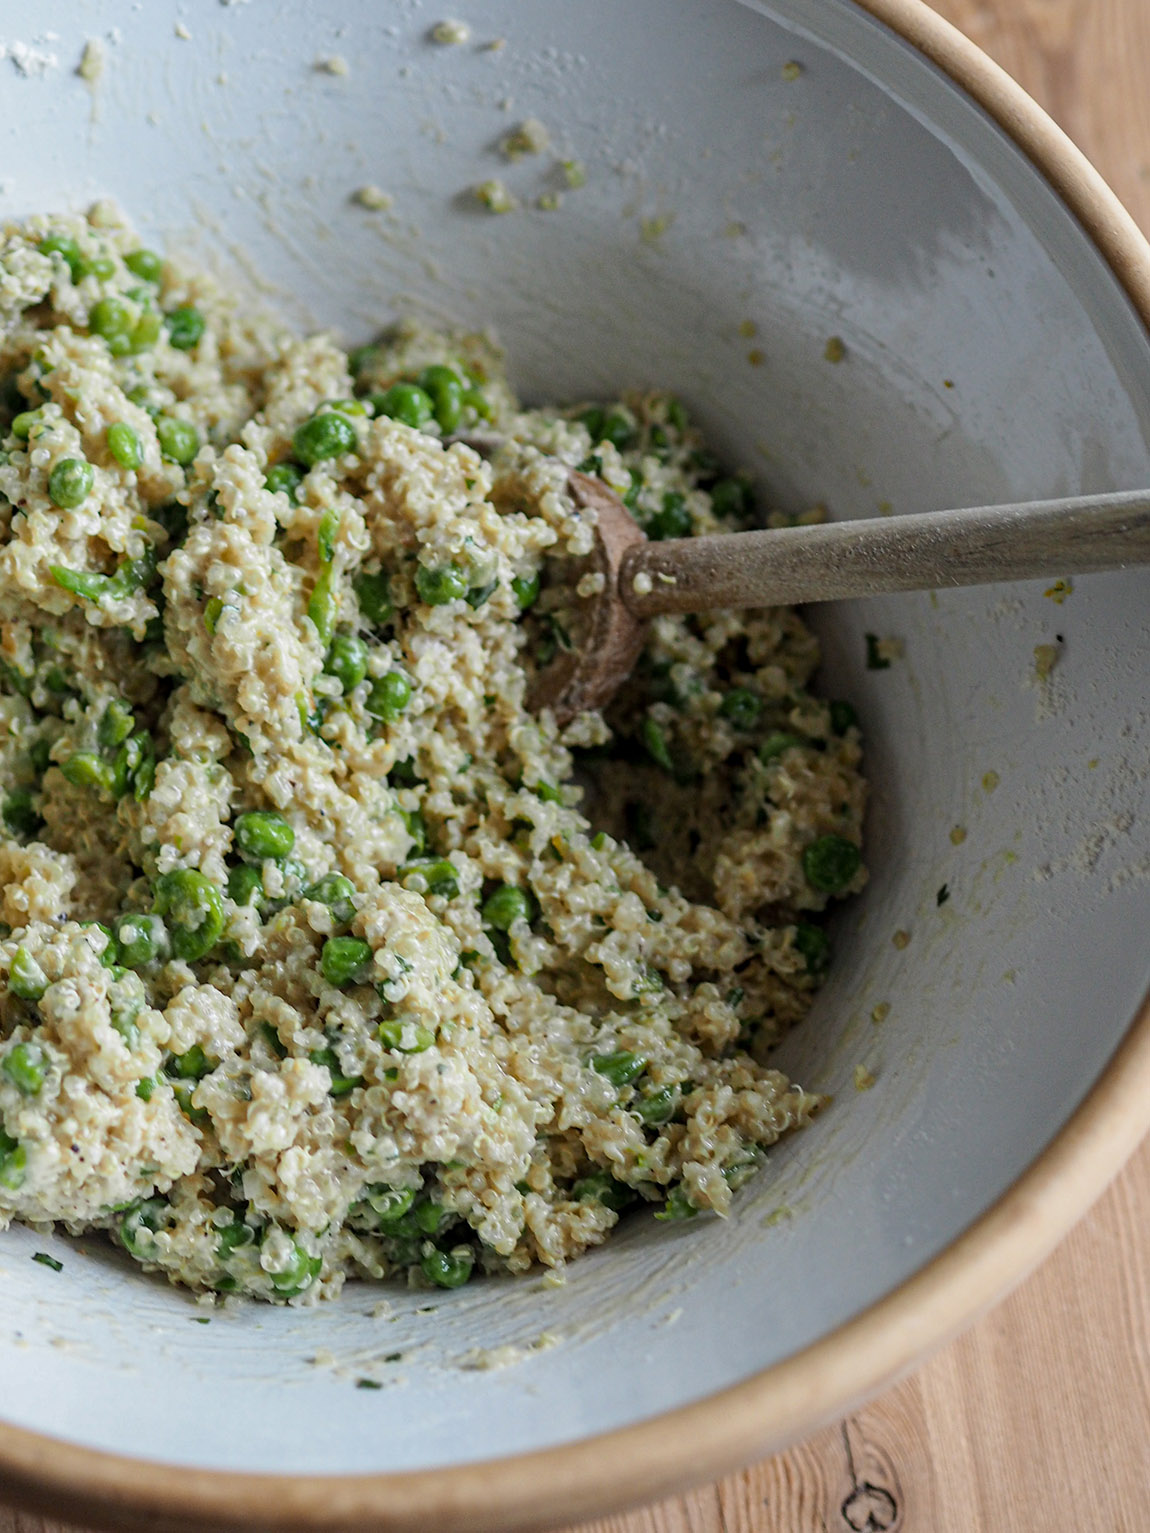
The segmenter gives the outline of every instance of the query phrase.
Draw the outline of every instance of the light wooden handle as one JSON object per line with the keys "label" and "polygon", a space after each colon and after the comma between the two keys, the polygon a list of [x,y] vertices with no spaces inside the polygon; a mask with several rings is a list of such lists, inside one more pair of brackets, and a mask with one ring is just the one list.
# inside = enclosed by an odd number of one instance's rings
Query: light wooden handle
{"label": "light wooden handle", "polygon": [[1142,490],[1009,505],[971,508],[725,535],[641,543],[629,549],[620,564],[618,591],[629,610],[640,619],[664,613],[807,603],[899,591],[1011,581],[1042,576],[1080,574],[1150,563],[1150,491]]}

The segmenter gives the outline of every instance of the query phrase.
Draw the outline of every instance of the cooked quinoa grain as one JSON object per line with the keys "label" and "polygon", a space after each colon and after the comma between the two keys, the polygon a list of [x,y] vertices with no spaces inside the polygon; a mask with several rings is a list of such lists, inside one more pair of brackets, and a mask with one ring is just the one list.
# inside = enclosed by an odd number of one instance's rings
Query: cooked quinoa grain
{"label": "cooked quinoa grain", "polygon": [[[479,1271],[558,1267],[607,1235],[627,1208],[649,1206],[662,1220],[725,1212],[769,1146],[821,1104],[769,1065],[771,1045],[804,1014],[831,958],[821,913],[862,886],[860,739],[853,709],[809,692],[818,648],[798,617],[787,609],[657,619],[636,672],[607,715],[584,714],[562,731],[523,703],[533,673],[569,644],[596,585],[577,578],[594,526],[566,493],[567,467],[602,476],[654,537],[733,531],[754,516],[749,484],[720,470],[674,398],[656,393],[563,409],[521,410],[487,341],[408,328],[348,354],[325,335],[302,338],[140,243],[104,206],[91,218],[36,219],[3,229],[0,262],[0,1217],[105,1231],[140,1263],[186,1285],[283,1302],[334,1294],[349,1274],[455,1289]],[[453,436],[481,432],[503,439],[489,461]]]}

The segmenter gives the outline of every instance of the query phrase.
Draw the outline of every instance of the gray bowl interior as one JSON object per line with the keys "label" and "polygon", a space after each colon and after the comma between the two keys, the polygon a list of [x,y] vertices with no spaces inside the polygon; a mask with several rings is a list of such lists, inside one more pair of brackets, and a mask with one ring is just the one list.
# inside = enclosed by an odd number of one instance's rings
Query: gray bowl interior
{"label": "gray bowl interior", "polygon": [[[986,116],[910,48],[843,0],[640,0],[462,6],[472,43],[438,48],[425,35],[441,15],[408,0],[184,5],[44,0],[23,30],[44,68],[0,62],[5,213],[74,207],[112,193],[151,236],[227,263],[305,322],[363,339],[398,311],[495,327],[526,398],[563,401],[645,383],[676,389],[728,459],[753,469],[766,496],[788,507],[824,500],[837,518],[1123,487],[1150,482],[1150,354],[1142,327],[1110,270],[1037,172]],[[870,888],[838,921],[836,968],[812,1016],[780,1049],[781,1065],[835,1101],[810,1130],[777,1148],[730,1218],[666,1227],[638,1219],[571,1269],[566,1287],[487,1280],[448,1297],[354,1287],[328,1308],[204,1310],[99,1245],[13,1228],[0,1237],[0,1412],[6,1420],[87,1445],[195,1466],[336,1473],[447,1464],[554,1444],[644,1418],[737,1381],[817,1339],[907,1278],[990,1205],[1057,1133],[1111,1056],[1147,985],[1147,575],[1133,572],[1081,579],[1060,606],[1037,584],[891,598],[815,611],[828,691],[855,699],[868,735]],[[527,114],[547,124],[559,157],[583,161],[588,179],[552,213],[526,205],[554,182],[554,155],[505,167],[492,146]],[[502,218],[480,211],[466,189],[501,173],[526,206]],[[904,640],[906,656],[883,672],[864,669],[866,631]],[[72,73],[87,36],[103,38],[105,71],[91,86]],[[366,212],[349,194],[370,181],[395,198],[390,212]],[[1034,646],[1059,646],[1053,675],[1036,680]],[[312,67],[331,53],[348,60],[346,76]],[[840,365],[823,358],[830,335],[847,346]],[[37,1250],[60,1256],[59,1274],[29,1260]]]}

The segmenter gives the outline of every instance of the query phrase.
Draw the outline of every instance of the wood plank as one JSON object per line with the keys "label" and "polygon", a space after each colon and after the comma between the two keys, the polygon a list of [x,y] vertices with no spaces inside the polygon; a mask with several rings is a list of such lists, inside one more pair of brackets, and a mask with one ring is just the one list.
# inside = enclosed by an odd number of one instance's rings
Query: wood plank
{"label": "wood plank", "polygon": [[1145,1533],[1150,1477],[1150,1146],[1147,1142],[1104,1198],[1038,1272],[991,1314],[902,1383],[837,1426],[718,1484],[635,1513],[581,1526],[577,1533],[979,1533],[1029,1533],[1040,1528],[1091,1528],[1113,1533]]}
{"label": "wood plank", "polygon": [[[1054,1256],[1005,1303],[908,1379],[842,1423],[719,1484],[622,1516],[584,1526],[580,1533],[968,1533],[1079,1527],[1114,1533],[1145,1533],[1150,1517],[1150,1142]],[[960,26],[1042,102],[1099,167],[1145,230],[1150,222],[1150,0],[936,0],[936,9]],[[64,1533],[59,1523],[0,1509],[0,1533]]]}

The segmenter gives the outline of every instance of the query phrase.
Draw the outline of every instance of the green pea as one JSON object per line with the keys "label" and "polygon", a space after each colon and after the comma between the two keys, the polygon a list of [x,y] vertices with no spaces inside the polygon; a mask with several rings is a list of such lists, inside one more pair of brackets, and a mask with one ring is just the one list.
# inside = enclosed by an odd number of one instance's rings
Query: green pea
{"label": "green pea", "polygon": [[170,417],[160,417],[156,423],[156,433],[162,456],[184,467],[194,461],[200,445],[199,433],[194,425],[189,422]]}
{"label": "green pea", "polygon": [[206,328],[206,320],[200,311],[192,306],[182,306],[169,313],[166,317],[170,343],[174,348],[185,351],[193,349],[200,341]]}
{"label": "green pea", "polygon": [[631,1189],[611,1176],[605,1171],[598,1171],[576,1181],[571,1188],[572,1199],[579,1201],[596,1201],[615,1211],[621,1211],[634,1201],[635,1195]]}
{"label": "green pea", "polygon": [[25,1147],[0,1127],[0,1188],[10,1191],[17,1191],[25,1180],[27,1155]]}
{"label": "green pea", "polygon": [[42,1088],[46,1077],[47,1063],[44,1053],[38,1044],[31,1042],[19,1042],[11,1048],[4,1058],[0,1068],[21,1094],[31,1096],[38,1094]]}
{"label": "green pea", "polygon": [[649,754],[655,762],[667,771],[673,771],[673,763],[663,729],[652,717],[646,716],[643,721],[640,732],[642,742]]}
{"label": "green pea", "polygon": [[333,640],[324,663],[324,670],[338,679],[344,694],[350,693],[367,676],[368,648],[363,640],[354,635],[338,634]]}
{"label": "green pea", "polygon": [[393,670],[373,682],[365,702],[365,708],[369,714],[387,722],[393,721],[401,715],[410,702],[413,690],[412,682],[399,671]]}
{"label": "green pea", "polygon": [[469,578],[465,571],[453,564],[432,568],[422,565],[417,568],[415,582],[417,591],[422,601],[432,606],[443,605],[466,596],[469,588]]}
{"label": "green pea", "polygon": [[339,873],[328,873],[303,891],[303,898],[315,901],[327,906],[331,912],[333,920],[340,924],[350,923],[355,913],[354,895],[356,890],[349,879]]}
{"label": "green pea", "polygon": [[418,873],[426,884],[426,893],[451,899],[458,897],[459,891],[457,870],[451,862],[445,859],[433,861],[426,859],[421,859],[406,863],[400,870],[402,877],[412,873]]}
{"label": "green pea", "polygon": [[377,1033],[379,1040],[387,1049],[406,1054],[424,1053],[435,1041],[435,1034],[425,1026],[409,1019],[393,1018],[382,1021],[378,1026]]}
{"label": "green pea", "polygon": [[537,908],[531,892],[505,883],[492,893],[482,905],[481,914],[484,923],[507,932],[515,922],[522,920],[531,921]]}
{"label": "green pea", "polygon": [[73,280],[77,281],[88,276],[93,276],[99,281],[107,281],[115,274],[116,266],[113,258],[106,255],[97,255],[82,258],[73,272]]}
{"label": "green pea", "polygon": [[310,1256],[298,1241],[293,1241],[293,1252],[286,1266],[277,1271],[268,1274],[273,1287],[282,1297],[289,1298],[299,1295],[311,1287],[321,1271],[322,1256]]}
{"label": "green pea", "polygon": [[856,844],[839,835],[830,834],[819,838],[807,846],[802,855],[803,870],[809,884],[818,891],[832,894],[840,892],[852,882],[861,865],[861,852]]}
{"label": "green pea", "polygon": [[513,577],[510,583],[515,600],[520,610],[525,610],[531,607],[538,598],[540,591],[540,576],[537,571],[530,575]]}
{"label": "green pea", "polygon": [[38,410],[18,412],[13,418],[10,428],[11,433],[17,440],[24,441],[28,440],[32,429],[42,418]]}
{"label": "green pea", "polygon": [[350,1077],[343,1073],[335,1050],[329,1047],[309,1052],[309,1058],[312,1063],[323,1066],[328,1069],[330,1079],[329,1094],[337,1098],[346,1095],[358,1086],[363,1084],[363,1076]]}
{"label": "green pea", "polygon": [[101,717],[97,730],[98,743],[105,748],[113,748],[124,742],[132,732],[134,725],[134,716],[129,705],[117,697],[109,703]]}
{"label": "green pea", "polygon": [[48,987],[49,981],[41,966],[22,944],[17,949],[11,961],[8,984],[10,992],[23,999],[35,1002],[41,999]]}
{"label": "green pea", "polygon": [[144,1102],[149,1102],[160,1083],[160,1077],[142,1077],[137,1083],[135,1089],[135,1095]]}
{"label": "green pea", "polygon": [[100,299],[90,308],[88,320],[90,332],[104,339],[116,354],[127,350],[134,319],[131,311],[123,301],[115,297],[109,296]]}
{"label": "green pea", "polygon": [[463,383],[454,370],[444,365],[437,364],[425,368],[418,378],[419,385],[431,398],[437,422],[444,433],[454,431],[458,426],[462,415],[463,399]]}
{"label": "green pea", "polygon": [[23,788],[14,790],[3,799],[2,813],[5,824],[11,833],[19,836],[34,837],[42,827],[44,823],[35,806],[35,796],[30,789]]}
{"label": "green pea", "polygon": [[671,1119],[678,1106],[679,1100],[679,1090],[677,1086],[669,1085],[640,1094],[630,1106],[630,1110],[636,1114],[646,1126],[653,1127],[661,1126]]}
{"label": "green pea", "polygon": [[201,1080],[215,1067],[199,1044],[195,1044],[182,1054],[172,1056],[166,1068],[168,1074],[183,1080]]}
{"label": "green pea", "polygon": [[92,788],[110,793],[114,791],[114,775],[112,766],[93,751],[76,751],[61,765],[60,770],[68,781],[77,787]]}
{"label": "green pea", "polygon": [[775,731],[768,736],[759,749],[759,759],[763,764],[767,764],[784,754],[787,750],[798,747],[803,747],[807,742],[795,734],[782,731]]}
{"label": "green pea", "polygon": [[373,953],[370,943],[352,936],[327,938],[321,951],[320,968],[323,978],[330,984],[341,988],[365,979],[372,963]]}
{"label": "green pea", "polygon": [[801,922],[796,924],[793,940],[794,949],[804,958],[808,972],[813,975],[825,972],[830,960],[830,946],[828,936],[822,928],[811,923]]}
{"label": "green pea", "polygon": [[844,735],[849,728],[858,726],[858,715],[856,710],[850,702],[843,700],[831,702],[829,711],[832,731],[837,735]]}
{"label": "green pea", "polygon": [[322,461],[342,456],[355,450],[357,443],[356,430],[348,418],[337,412],[327,412],[313,416],[298,427],[293,436],[293,448],[296,458],[310,468]]}
{"label": "green pea", "polygon": [[685,496],[681,492],[669,491],[664,494],[661,510],[649,519],[646,525],[647,536],[652,540],[678,539],[690,536],[693,524],[690,511],[687,507]]}
{"label": "green pea", "polygon": [[216,944],[223,934],[225,919],[222,897],[215,885],[202,873],[189,869],[178,869],[161,876],[155,883],[156,913],[162,917],[170,917],[169,926],[172,950],[176,957],[192,962],[202,959]]}
{"label": "green pea", "polygon": [[713,485],[710,491],[712,510],[717,517],[741,517],[750,511],[750,487],[745,480],[734,477],[721,479]]}
{"label": "green pea", "polygon": [[432,418],[434,407],[431,397],[421,388],[414,384],[401,382],[392,385],[386,392],[374,394],[369,398],[376,416],[387,416],[415,429],[419,428]]}
{"label": "green pea", "polygon": [[762,700],[758,695],[746,688],[736,687],[731,689],[723,696],[718,710],[720,715],[731,722],[738,730],[751,731],[757,723],[762,709]]}
{"label": "green pea", "polygon": [[264,486],[269,492],[285,494],[290,504],[294,506],[298,505],[298,492],[305,473],[296,463],[285,461],[270,467],[264,481]]}
{"label": "green pea", "polygon": [[394,609],[390,598],[388,577],[383,571],[371,573],[364,573],[357,577],[353,583],[362,618],[375,627],[385,623],[392,617]]}
{"label": "green pea", "polygon": [[348,353],[348,371],[356,378],[376,363],[380,355],[380,349],[377,345],[369,343],[351,349]]}
{"label": "green pea", "polygon": [[340,601],[339,587],[332,568],[325,565],[317,578],[308,601],[307,615],[313,624],[320,640],[326,647],[330,642],[339,617]]}
{"label": "green pea", "polygon": [[138,969],[165,957],[168,950],[168,934],[164,923],[159,915],[130,913],[122,915],[115,920],[113,927],[121,962],[129,968]]}
{"label": "green pea", "polygon": [[239,1250],[252,1246],[255,1242],[256,1232],[242,1220],[236,1219],[220,1231],[217,1238],[216,1251],[217,1259],[222,1262],[226,1262]]}
{"label": "green pea", "polygon": [[240,851],[246,856],[259,859],[286,857],[294,849],[295,833],[283,816],[273,811],[249,811],[236,818],[233,828],[234,839]]}
{"label": "green pea", "polygon": [[698,1213],[697,1207],[692,1203],[688,1194],[681,1183],[677,1183],[668,1190],[663,1209],[654,1215],[656,1220],[677,1221],[693,1217]]}
{"label": "green pea", "polygon": [[73,237],[63,234],[48,234],[39,243],[40,252],[47,255],[59,254],[68,266],[74,281],[82,262],[82,257],[78,244]]}
{"label": "green pea", "polygon": [[489,421],[492,417],[492,406],[480,388],[473,387],[464,390],[462,396],[462,403],[465,408],[470,408],[478,418]]}
{"label": "green pea", "polygon": [[466,1284],[472,1274],[475,1260],[474,1253],[470,1247],[460,1246],[447,1253],[434,1247],[424,1251],[420,1259],[420,1267],[426,1279],[436,1286],[453,1290]]}
{"label": "green pea", "polygon": [[258,904],[263,900],[264,892],[262,873],[260,867],[251,864],[243,863],[229,870],[227,890],[228,896],[237,906],[246,907],[252,904]]}
{"label": "green pea", "polygon": [[645,1057],[628,1050],[619,1050],[610,1053],[593,1056],[590,1062],[595,1071],[617,1087],[623,1087],[632,1084],[646,1069],[647,1061]]}
{"label": "green pea", "polygon": [[162,258],[152,250],[141,247],[129,252],[123,257],[124,263],[131,272],[143,281],[157,284],[162,277],[163,265]]}
{"label": "green pea", "polygon": [[160,336],[162,328],[161,316],[153,309],[147,308],[140,315],[129,336],[128,353],[137,354],[154,347]]}
{"label": "green pea", "polygon": [[415,1190],[411,1188],[397,1188],[381,1185],[365,1189],[363,1198],[374,1214],[380,1226],[386,1227],[397,1223],[411,1208],[415,1198]]}
{"label": "green pea", "polygon": [[136,470],[143,462],[143,451],[138,434],[130,424],[119,421],[113,423],[107,428],[106,439],[108,449],[115,461],[126,470]]}
{"label": "green pea", "polygon": [[69,457],[59,460],[51,470],[48,480],[48,495],[55,505],[63,509],[72,509],[81,505],[93,488],[94,476],[92,466],[82,459]]}

